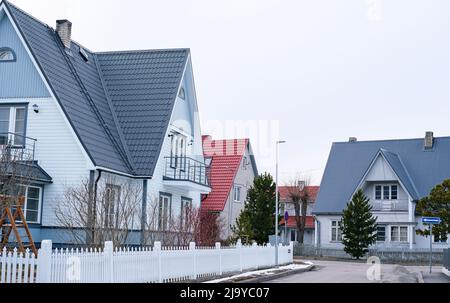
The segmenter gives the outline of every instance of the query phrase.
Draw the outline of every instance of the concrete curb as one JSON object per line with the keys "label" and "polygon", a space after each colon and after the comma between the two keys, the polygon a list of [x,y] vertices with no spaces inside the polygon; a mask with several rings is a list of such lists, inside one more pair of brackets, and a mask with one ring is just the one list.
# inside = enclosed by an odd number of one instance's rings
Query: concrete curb
{"label": "concrete curb", "polygon": [[288,276],[297,274],[309,271],[310,271],[316,266],[313,264],[305,268],[283,272],[278,274],[269,275],[253,278],[248,279],[236,282],[237,283],[261,283],[281,278]]}
{"label": "concrete curb", "polygon": [[444,267],[443,266],[442,273],[448,276],[449,278],[450,276],[450,270],[449,270]]}

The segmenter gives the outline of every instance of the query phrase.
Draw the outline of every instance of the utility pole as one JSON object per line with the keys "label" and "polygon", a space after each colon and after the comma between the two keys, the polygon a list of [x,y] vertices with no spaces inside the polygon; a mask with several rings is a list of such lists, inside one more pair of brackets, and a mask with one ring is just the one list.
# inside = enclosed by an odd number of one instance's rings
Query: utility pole
{"label": "utility pole", "polygon": [[276,197],[275,224],[275,266],[278,266],[278,244],[279,246],[278,239],[278,216],[279,211],[278,207],[279,201],[279,194],[278,189],[279,185],[278,185],[279,165],[279,144],[283,144],[287,142],[285,141],[277,141],[276,144]]}

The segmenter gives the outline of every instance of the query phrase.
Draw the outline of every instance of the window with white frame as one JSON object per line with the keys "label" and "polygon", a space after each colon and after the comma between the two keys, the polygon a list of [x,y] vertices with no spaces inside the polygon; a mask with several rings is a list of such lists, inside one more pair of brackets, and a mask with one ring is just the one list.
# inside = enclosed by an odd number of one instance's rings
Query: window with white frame
{"label": "window with white frame", "polygon": [[391,233],[391,242],[408,242],[408,226],[392,226],[390,227]]}
{"label": "window with white frame", "polygon": [[164,194],[160,194],[159,200],[158,215],[158,230],[160,231],[164,231],[168,230],[172,211],[171,210],[171,201],[172,197],[170,195]]}
{"label": "window with white frame", "polygon": [[440,244],[446,244],[448,242],[448,238],[445,240],[441,238],[439,238],[434,235],[432,236],[433,238],[433,243]]}
{"label": "window with white frame", "polygon": [[378,225],[377,228],[377,242],[385,242],[386,240],[386,226],[384,225]]}
{"label": "window with white frame", "polygon": [[25,144],[25,132],[26,106],[0,106],[0,145],[5,145],[10,144],[19,146]]}
{"label": "window with white frame", "polygon": [[[42,188],[38,186],[29,186],[19,185],[15,191],[14,195],[21,196],[25,198],[24,204],[22,207],[24,214],[27,223],[40,223],[40,216],[42,196]],[[7,194],[9,193],[4,193]]]}
{"label": "window with white frame", "polygon": [[105,193],[105,201],[104,205],[105,217],[104,221],[105,225],[105,227],[113,227],[117,225],[116,223],[117,217],[117,212],[120,196],[120,186],[115,185],[111,184],[107,184],[106,186]]}
{"label": "window with white frame", "polygon": [[6,47],[2,47],[1,49],[0,47],[0,63],[5,62],[15,62],[16,60],[16,55],[14,51],[10,48]]}
{"label": "window with white frame", "polygon": [[297,230],[291,230],[290,237],[292,242],[293,242],[297,241]]}
{"label": "window with white frame", "polygon": [[374,191],[375,189],[375,200],[397,200],[398,198],[398,185],[376,185]]}
{"label": "window with white frame", "polygon": [[180,226],[182,230],[187,231],[187,229],[190,229],[191,219],[192,212],[193,208],[192,209],[193,202],[192,204],[192,199],[183,197],[181,199],[181,207]]}
{"label": "window with white frame", "polygon": [[341,221],[336,220],[332,220],[334,221],[331,221],[331,241],[334,242],[338,242],[342,241],[342,240]]}
{"label": "window with white frame", "polygon": [[235,185],[234,188],[234,193],[233,198],[234,196],[234,202],[241,202],[241,191],[242,187],[237,185]]}
{"label": "window with white frame", "polygon": [[187,137],[181,134],[177,133],[172,133],[171,136],[171,153],[170,164],[171,168],[178,168],[182,170],[185,170],[186,162],[186,151],[187,147],[186,140],[187,142]]}

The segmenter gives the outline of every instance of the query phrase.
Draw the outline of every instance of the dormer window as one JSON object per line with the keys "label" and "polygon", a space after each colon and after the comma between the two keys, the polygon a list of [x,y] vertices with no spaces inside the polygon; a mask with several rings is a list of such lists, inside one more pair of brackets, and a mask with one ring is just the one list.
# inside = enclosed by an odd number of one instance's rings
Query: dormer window
{"label": "dormer window", "polygon": [[185,100],[186,96],[185,90],[182,86],[181,88],[178,95],[179,98]]}
{"label": "dormer window", "polygon": [[5,62],[12,62],[16,61],[16,56],[13,50],[9,48],[0,48],[0,63]]}

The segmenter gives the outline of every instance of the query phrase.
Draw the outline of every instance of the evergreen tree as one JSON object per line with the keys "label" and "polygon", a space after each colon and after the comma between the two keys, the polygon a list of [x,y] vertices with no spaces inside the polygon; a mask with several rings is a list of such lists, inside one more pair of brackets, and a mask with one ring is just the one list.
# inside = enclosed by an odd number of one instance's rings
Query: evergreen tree
{"label": "evergreen tree", "polygon": [[233,229],[235,239],[236,238],[240,238],[244,241],[247,236],[249,241],[255,240],[260,245],[268,242],[269,235],[273,235],[275,230],[274,218],[275,210],[275,196],[276,186],[271,175],[266,173],[255,178],[253,184],[248,191],[247,203],[243,211],[236,221],[236,225]]}
{"label": "evergreen tree", "polygon": [[236,220],[235,226],[231,226],[231,229],[233,233],[233,235],[231,238],[231,242],[236,243],[238,239],[241,239],[243,245],[244,244],[251,244],[251,242],[253,238],[253,233],[251,224],[250,219],[250,214],[247,208],[246,206],[244,209]]}
{"label": "evergreen tree", "polygon": [[342,241],[345,247],[344,250],[354,258],[359,259],[365,255],[368,251],[368,247],[376,242],[377,218],[372,215],[372,207],[369,203],[369,199],[364,194],[362,190],[358,190],[353,197],[351,201],[347,204],[347,208],[343,211],[343,218],[341,226],[343,237]]}
{"label": "evergreen tree", "polygon": [[[433,234],[437,240],[441,240],[446,241],[448,238],[448,234],[450,234],[450,179],[445,181],[441,184],[436,186],[430,193],[430,195],[422,199],[417,203],[416,210],[421,216],[426,217],[440,217],[443,223],[433,226]],[[415,232],[419,235],[424,236],[430,235],[428,227],[424,230],[419,229]]]}

